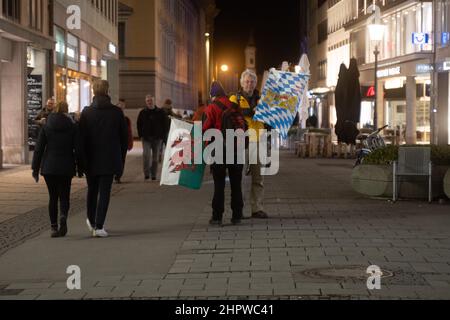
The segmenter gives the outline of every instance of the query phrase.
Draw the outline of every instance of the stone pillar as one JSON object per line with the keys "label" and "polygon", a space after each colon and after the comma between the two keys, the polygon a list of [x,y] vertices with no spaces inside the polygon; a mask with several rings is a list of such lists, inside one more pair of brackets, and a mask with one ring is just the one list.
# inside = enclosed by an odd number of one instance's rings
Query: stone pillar
{"label": "stone pillar", "polygon": [[2,140],[4,160],[5,163],[20,164],[25,164],[29,163],[28,138],[28,133],[26,99],[27,94],[26,89],[27,67],[27,49],[25,43],[13,42],[12,58],[11,62],[3,64],[2,71],[2,100],[1,104],[2,112]]}
{"label": "stone pillar", "polygon": [[107,79],[109,83],[110,91],[110,96],[113,104],[117,104],[120,97],[119,94],[119,61],[117,60],[108,60],[107,63]]}
{"label": "stone pillar", "polygon": [[377,121],[376,128],[378,128],[382,127],[386,123],[385,118],[385,114],[384,109],[385,111],[384,102],[384,81],[382,80],[378,80],[378,86],[376,95],[377,103]]}
{"label": "stone pillar", "polygon": [[450,73],[447,72],[443,73],[438,73],[438,80],[438,115],[436,120],[438,129],[438,145],[446,145],[450,144],[450,135],[449,131],[450,119],[449,109],[450,95]]}
{"label": "stone pillar", "polygon": [[406,82],[406,144],[417,144],[417,117],[416,113],[417,91],[415,77],[413,76],[408,76]]}

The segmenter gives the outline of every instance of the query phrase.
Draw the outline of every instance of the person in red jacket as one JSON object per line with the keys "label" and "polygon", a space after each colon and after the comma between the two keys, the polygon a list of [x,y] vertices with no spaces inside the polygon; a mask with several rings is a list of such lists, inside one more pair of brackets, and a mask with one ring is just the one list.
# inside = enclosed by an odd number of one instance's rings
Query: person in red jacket
{"label": "person in red jacket", "polygon": [[[214,183],[214,194],[212,204],[213,213],[210,222],[211,225],[221,226],[224,212],[226,174],[228,169],[228,175],[230,180],[231,192],[232,224],[240,224],[242,217],[244,205],[242,191],[242,179],[243,165],[233,164],[218,164],[216,163],[211,166]],[[205,120],[203,124],[203,133],[210,129],[217,129],[222,131],[222,116],[224,111],[233,107],[226,94],[223,88],[219,82],[214,81],[211,86],[210,95],[213,102],[206,107],[205,114]]]}
{"label": "person in red jacket", "polygon": [[[133,148],[134,142],[132,130],[131,120],[126,116],[125,115],[126,124],[127,122],[128,136],[128,151],[131,151]],[[126,106],[126,101],[123,99],[119,99],[118,107],[120,107],[121,108],[123,112],[125,112]],[[121,182],[121,177],[116,176],[115,179],[116,182],[120,184]],[[125,168],[125,163],[126,157],[124,159],[124,166]]]}

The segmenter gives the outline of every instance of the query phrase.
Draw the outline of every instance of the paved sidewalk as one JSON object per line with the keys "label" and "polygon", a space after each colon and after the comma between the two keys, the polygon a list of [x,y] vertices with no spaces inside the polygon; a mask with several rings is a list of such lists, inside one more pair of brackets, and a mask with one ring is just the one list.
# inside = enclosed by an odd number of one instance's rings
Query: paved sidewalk
{"label": "paved sidewalk", "polygon": [[[394,204],[388,201],[367,199],[353,192],[350,187],[351,160],[306,160],[297,158],[289,153],[282,153],[280,174],[266,179],[266,208],[270,215],[268,220],[245,220],[241,226],[226,225],[220,228],[208,226],[212,183],[208,174],[202,190],[193,191],[176,187],[160,187],[154,183],[145,183],[140,173],[140,157],[136,154],[131,157],[126,179],[129,183],[122,185],[113,197],[107,223],[112,236],[107,239],[90,239],[84,224],[84,213],[71,216],[68,238],[52,240],[45,232],[0,256],[0,299],[206,299],[266,298],[273,299],[450,299],[450,205],[428,204],[424,202],[401,202]],[[80,266],[82,271],[82,290],[70,292],[66,287],[66,267],[73,264]],[[384,271],[381,290],[368,290],[366,268],[371,265],[378,265]],[[245,187],[248,195],[249,182],[246,178]],[[226,218],[231,219],[231,213],[227,210]]]}

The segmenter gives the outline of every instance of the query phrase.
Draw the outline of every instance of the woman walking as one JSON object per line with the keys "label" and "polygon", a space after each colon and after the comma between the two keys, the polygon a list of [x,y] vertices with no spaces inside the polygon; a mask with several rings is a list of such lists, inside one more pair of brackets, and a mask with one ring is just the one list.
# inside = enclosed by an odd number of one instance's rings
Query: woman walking
{"label": "woman walking", "polygon": [[[64,237],[67,233],[67,219],[70,206],[70,198],[71,182],[76,172],[78,149],[77,129],[76,124],[68,117],[68,106],[66,102],[60,102],[49,116],[45,125],[41,131],[38,140],[35,150],[32,163],[33,177],[38,183],[39,179],[39,173],[44,177],[49,193],[49,211],[51,226],[51,237]],[[60,206],[59,219],[59,230],[58,227],[58,201]]]}

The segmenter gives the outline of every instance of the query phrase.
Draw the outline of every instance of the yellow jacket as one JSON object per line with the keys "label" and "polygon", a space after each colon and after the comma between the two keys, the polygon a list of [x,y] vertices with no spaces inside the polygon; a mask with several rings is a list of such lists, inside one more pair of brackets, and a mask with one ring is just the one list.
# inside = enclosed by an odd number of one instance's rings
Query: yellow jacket
{"label": "yellow jacket", "polygon": [[[244,117],[247,123],[249,131],[251,129],[255,130],[257,135],[256,136],[252,135],[250,137],[250,142],[259,142],[259,138],[262,134],[264,132],[260,130],[266,129],[263,123],[258,121],[253,121],[252,117],[246,116]],[[240,107],[245,110],[246,109],[250,109],[250,105],[243,95],[240,95]],[[237,103],[237,97],[236,95],[232,95],[229,99],[232,103]]]}

